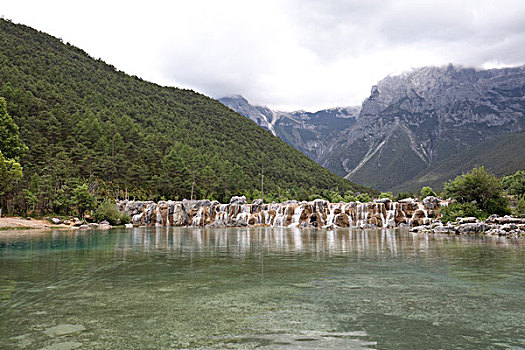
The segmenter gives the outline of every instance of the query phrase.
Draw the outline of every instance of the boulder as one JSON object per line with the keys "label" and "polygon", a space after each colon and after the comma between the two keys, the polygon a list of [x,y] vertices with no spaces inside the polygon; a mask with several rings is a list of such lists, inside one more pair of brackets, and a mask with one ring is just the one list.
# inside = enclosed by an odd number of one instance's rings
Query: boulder
{"label": "boulder", "polygon": [[456,229],[454,226],[450,225],[438,225],[434,227],[433,226],[432,230],[434,233],[441,234],[456,234]]}
{"label": "boulder", "polygon": [[382,203],[386,204],[391,202],[393,201],[389,198],[379,198],[381,199],[377,199],[376,202],[378,203]]}
{"label": "boulder", "polygon": [[317,199],[313,201],[313,204],[314,210],[318,211],[322,211],[326,209],[324,208],[327,208],[329,203],[327,200],[319,199]]}
{"label": "boulder", "polygon": [[259,206],[263,204],[263,200],[261,199],[256,199],[252,201],[252,206]]}
{"label": "boulder", "polygon": [[505,224],[500,227],[501,230],[508,232],[512,231],[517,230],[519,229],[517,225],[515,224]]}
{"label": "boulder", "polygon": [[112,228],[112,226],[110,224],[100,223],[98,227],[99,230],[108,230]]}
{"label": "boulder", "polygon": [[125,224],[125,228],[133,228],[133,224],[129,223],[127,224]]}
{"label": "boulder", "polygon": [[463,218],[457,218],[456,221],[460,224],[476,223],[480,221],[475,217],[465,217]]}
{"label": "boulder", "polygon": [[232,196],[230,200],[230,204],[247,204],[247,201],[245,196]]}
{"label": "boulder", "polygon": [[90,229],[90,226],[85,224],[81,225],[78,227],[78,228],[82,230],[85,230]]}
{"label": "boulder", "polygon": [[88,226],[93,229],[97,229],[99,225],[98,223],[89,223]]}
{"label": "boulder", "polygon": [[423,199],[423,203],[427,209],[435,209],[439,208],[439,201],[436,197],[432,196],[428,196]]}
{"label": "boulder", "polygon": [[75,217],[74,219],[73,217],[73,225],[76,226],[80,226],[84,224],[85,223],[81,220]]}
{"label": "boulder", "polygon": [[183,204],[179,202],[174,205],[173,214],[170,218],[170,220],[173,226],[184,226],[188,224],[188,221],[189,217],[185,210],[184,209]]}
{"label": "boulder", "polygon": [[457,227],[457,232],[460,234],[483,233],[482,232],[488,231],[490,227],[484,223],[463,223],[465,224],[460,224],[458,228]]}
{"label": "boulder", "polygon": [[57,225],[62,223],[62,220],[58,218],[51,218],[51,221],[52,223]]}

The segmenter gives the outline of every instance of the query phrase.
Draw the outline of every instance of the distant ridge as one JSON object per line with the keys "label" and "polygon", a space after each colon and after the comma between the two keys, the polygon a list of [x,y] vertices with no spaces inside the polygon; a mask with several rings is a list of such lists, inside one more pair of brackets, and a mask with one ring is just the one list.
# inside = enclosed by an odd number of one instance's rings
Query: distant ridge
{"label": "distant ridge", "polygon": [[[485,70],[450,65],[441,67],[426,67],[383,79],[371,89],[371,94],[360,107],[325,110],[311,114],[298,112],[280,113],[272,111],[274,133],[285,141],[328,169],[355,182],[383,190],[395,189],[429,171],[441,162],[504,135],[525,130],[525,66],[509,68]],[[525,168],[525,163],[518,163],[508,154],[500,152],[502,168],[506,169]],[[220,99],[235,110],[252,119],[256,118],[243,98],[243,109]],[[259,114],[268,109],[264,107],[255,107]],[[459,168],[450,170],[454,173],[461,172]],[[492,147],[504,146],[495,142]],[[451,162],[449,168],[457,163]]]}

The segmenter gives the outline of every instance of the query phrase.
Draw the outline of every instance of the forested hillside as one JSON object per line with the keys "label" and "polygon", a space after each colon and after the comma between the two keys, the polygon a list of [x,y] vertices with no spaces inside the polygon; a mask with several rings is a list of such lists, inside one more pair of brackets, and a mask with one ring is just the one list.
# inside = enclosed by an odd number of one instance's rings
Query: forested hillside
{"label": "forested hillside", "polygon": [[192,91],[159,86],[128,75],[72,46],[58,39],[25,26],[0,19],[0,96],[6,99],[8,113],[20,129],[20,136],[29,151],[19,160],[23,168],[24,178],[10,196],[15,203],[31,199],[41,211],[67,211],[74,187],[86,183],[91,193],[100,196],[127,196],[138,199],[189,198],[193,180],[195,184],[195,197],[226,200],[233,194],[255,194],[260,187],[262,167],[265,175],[265,193],[272,199],[287,197],[302,199],[332,188],[341,193],[367,190],[333,174],[244,117],[236,113],[217,101]]}

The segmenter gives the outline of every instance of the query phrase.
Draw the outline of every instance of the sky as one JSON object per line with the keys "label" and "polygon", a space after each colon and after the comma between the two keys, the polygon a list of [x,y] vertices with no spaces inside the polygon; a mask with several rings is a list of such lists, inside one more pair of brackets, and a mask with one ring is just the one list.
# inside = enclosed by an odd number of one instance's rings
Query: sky
{"label": "sky", "polygon": [[370,93],[371,87],[384,77],[397,74],[424,66],[452,64],[482,68],[495,68],[525,64],[525,0],[432,0],[271,0],[257,1],[246,0],[98,1],[17,0],[2,3],[0,13],[3,17],[50,34],[79,47],[95,58],[99,58],[125,72],[159,84],[192,89],[215,98],[237,94],[244,95],[252,104],[263,105],[283,111],[300,110],[314,111],[329,107],[359,105]]}

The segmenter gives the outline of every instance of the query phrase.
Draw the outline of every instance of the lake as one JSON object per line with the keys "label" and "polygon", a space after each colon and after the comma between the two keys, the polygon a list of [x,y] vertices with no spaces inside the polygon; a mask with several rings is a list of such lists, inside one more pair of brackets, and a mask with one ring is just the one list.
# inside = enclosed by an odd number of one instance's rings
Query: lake
{"label": "lake", "polygon": [[161,227],[101,231],[25,231],[0,234],[0,348],[13,349],[118,349],[214,348],[315,349],[525,349],[525,243],[523,239],[415,234],[403,229],[363,230],[339,229],[334,231],[281,228],[254,228],[206,229]]}

